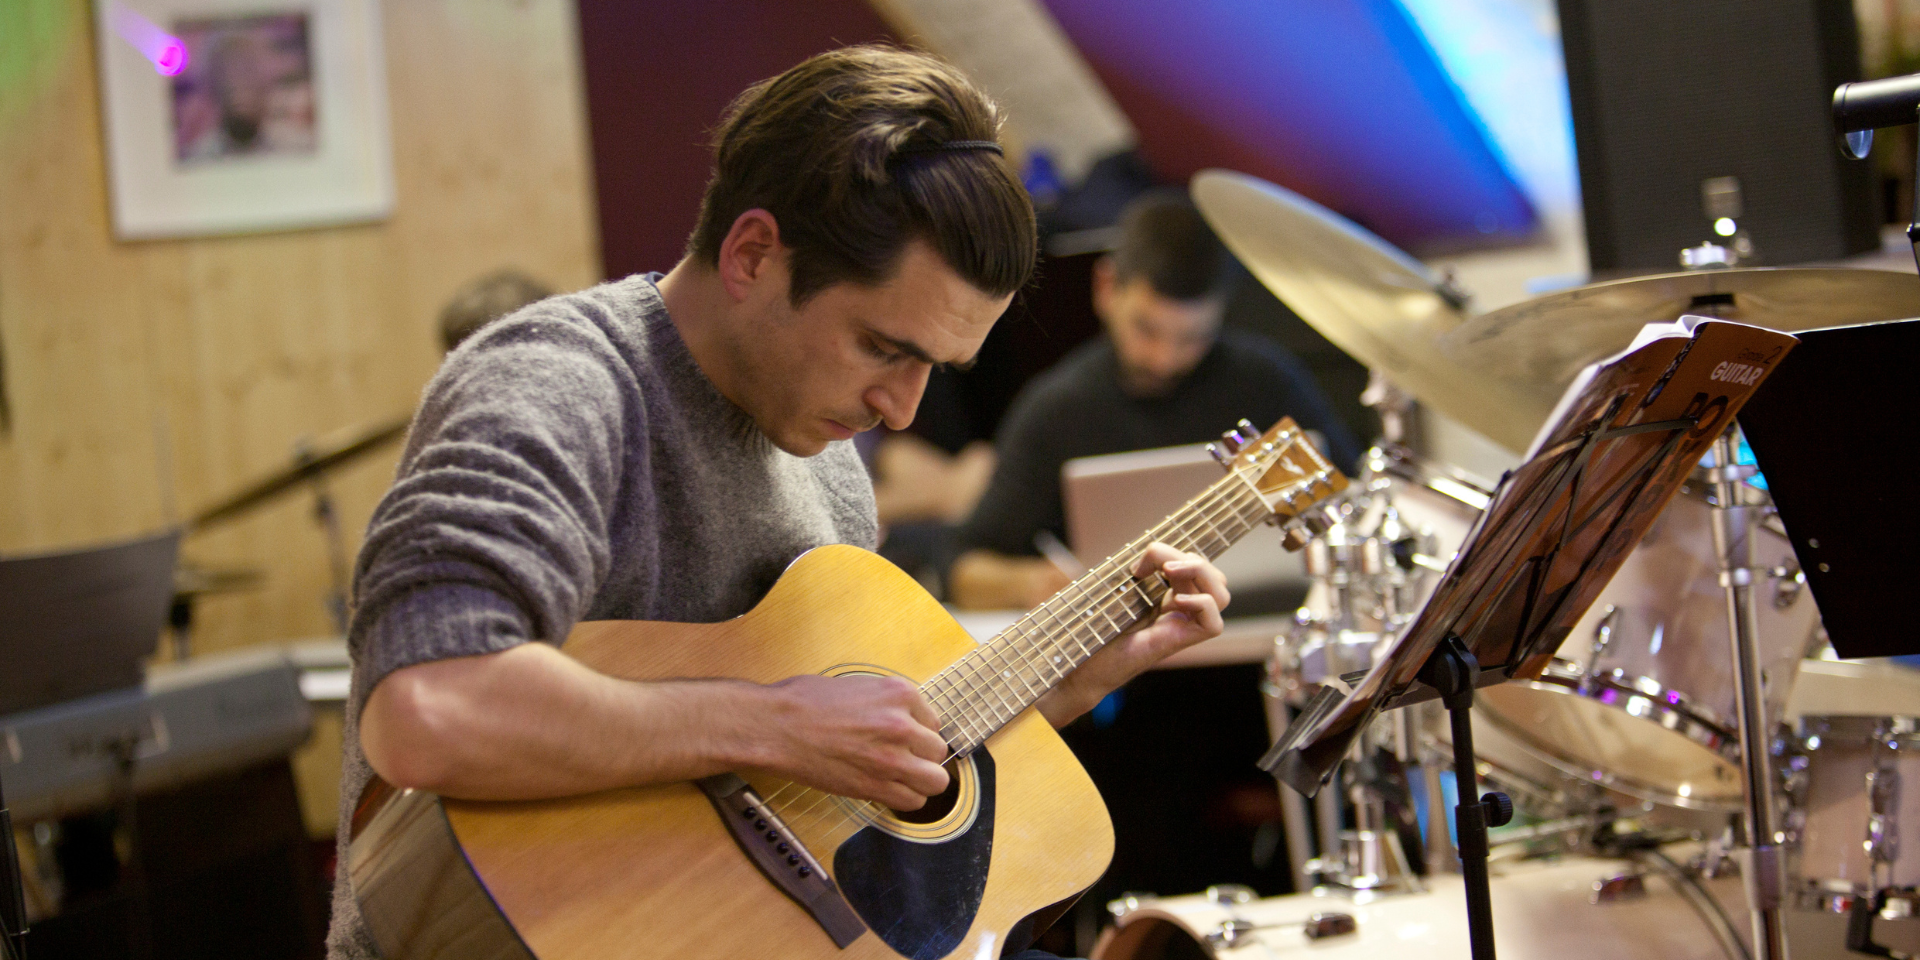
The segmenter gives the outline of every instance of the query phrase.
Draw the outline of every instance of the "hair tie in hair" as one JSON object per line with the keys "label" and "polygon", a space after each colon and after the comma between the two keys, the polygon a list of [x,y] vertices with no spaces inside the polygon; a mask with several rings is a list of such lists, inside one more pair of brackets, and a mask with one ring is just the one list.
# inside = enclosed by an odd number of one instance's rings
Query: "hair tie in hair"
{"label": "hair tie in hair", "polygon": [[901,149],[895,152],[895,157],[941,153],[980,151],[989,151],[997,155],[1004,156],[1003,148],[997,142],[985,140],[956,140],[943,143]]}

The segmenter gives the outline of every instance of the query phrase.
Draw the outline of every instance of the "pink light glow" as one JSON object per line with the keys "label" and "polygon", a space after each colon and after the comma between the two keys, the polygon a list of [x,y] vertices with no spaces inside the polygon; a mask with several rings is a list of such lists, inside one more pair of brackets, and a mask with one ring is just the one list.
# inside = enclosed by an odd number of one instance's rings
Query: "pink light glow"
{"label": "pink light glow", "polygon": [[154,64],[156,70],[163,76],[177,76],[188,65],[189,55],[187,47],[180,39],[169,34],[138,13],[116,0],[111,4],[111,20],[116,33]]}

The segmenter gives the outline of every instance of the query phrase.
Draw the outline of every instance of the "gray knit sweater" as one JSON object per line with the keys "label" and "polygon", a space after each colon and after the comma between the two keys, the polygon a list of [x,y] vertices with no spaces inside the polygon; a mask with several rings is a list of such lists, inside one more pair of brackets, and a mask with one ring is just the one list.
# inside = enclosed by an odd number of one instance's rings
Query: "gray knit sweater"
{"label": "gray knit sweater", "polygon": [[355,667],[345,733],[339,868],[329,940],[330,959],[378,956],[355,906],[347,879],[346,836],[352,807],[370,775],[358,738],[357,718],[372,687],[392,671],[421,662],[499,651],[530,640],[558,642],[582,619],[631,619],[712,622],[746,613],[800,552],[831,542],[873,547],[877,536],[873,490],[851,443],[841,442],[808,459],[776,450],[699,370],[659,299],[654,276],[637,276],[533,305],[484,329],[452,354],[427,388],[392,488],[375,511],[355,569],[355,610],[348,637]]}

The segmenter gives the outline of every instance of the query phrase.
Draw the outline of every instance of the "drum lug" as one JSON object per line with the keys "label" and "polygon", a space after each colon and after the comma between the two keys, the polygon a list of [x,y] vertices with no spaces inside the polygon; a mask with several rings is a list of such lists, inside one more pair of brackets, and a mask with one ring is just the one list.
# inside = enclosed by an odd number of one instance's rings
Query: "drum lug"
{"label": "drum lug", "polygon": [[1597,677],[1602,669],[1601,664],[1604,653],[1613,639],[1620,613],[1616,606],[1608,604],[1595,630],[1591,641],[1590,656],[1586,673],[1589,678]]}
{"label": "drum lug", "polygon": [[1252,888],[1239,884],[1219,884],[1206,887],[1205,896],[1209,902],[1224,906],[1251,903],[1258,897]]}
{"label": "drum lug", "polygon": [[1894,863],[1898,856],[1898,831],[1896,817],[1899,807],[1900,773],[1889,761],[1885,749],[1876,749],[1876,764],[1866,773],[1866,790],[1869,803],[1866,848],[1870,862],[1878,864]]}
{"label": "drum lug", "polygon": [[1782,565],[1771,568],[1768,572],[1774,583],[1773,605],[1777,609],[1783,610],[1791,608],[1798,600],[1805,587],[1805,576],[1796,559],[1788,558]]}
{"label": "drum lug", "polygon": [[1145,892],[1129,891],[1124,893],[1118,898],[1107,903],[1107,911],[1116,919],[1123,919],[1147,903],[1158,899],[1157,894]]}
{"label": "drum lug", "polygon": [[1217,929],[1206,934],[1206,939],[1210,944],[1232,948],[1243,938],[1255,931],[1256,925],[1251,921],[1237,918],[1222,921]]}

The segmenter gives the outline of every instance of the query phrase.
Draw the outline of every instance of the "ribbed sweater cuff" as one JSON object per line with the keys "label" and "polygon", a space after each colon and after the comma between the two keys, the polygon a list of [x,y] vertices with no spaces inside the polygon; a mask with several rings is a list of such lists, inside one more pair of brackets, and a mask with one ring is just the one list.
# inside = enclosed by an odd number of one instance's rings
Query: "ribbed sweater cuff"
{"label": "ribbed sweater cuff", "polygon": [[529,618],[517,604],[493,590],[465,584],[439,584],[410,592],[381,611],[355,648],[355,712],[364,704],[366,696],[379,681],[392,672],[419,663],[491,653],[509,649],[530,639]]}

